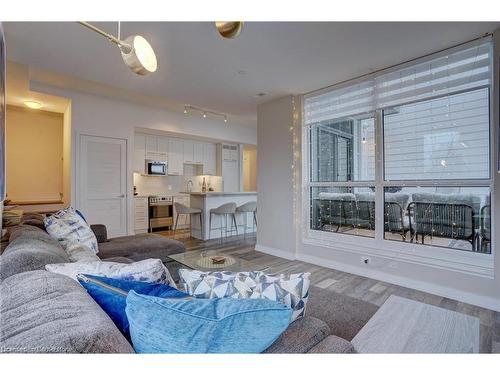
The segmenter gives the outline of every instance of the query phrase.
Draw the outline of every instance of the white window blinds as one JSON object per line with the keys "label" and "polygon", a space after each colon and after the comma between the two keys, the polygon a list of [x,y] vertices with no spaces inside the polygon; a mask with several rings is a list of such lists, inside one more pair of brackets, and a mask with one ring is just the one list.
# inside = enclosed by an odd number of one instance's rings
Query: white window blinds
{"label": "white window blinds", "polygon": [[355,84],[307,95],[304,100],[304,121],[305,125],[353,116],[376,110],[438,97],[459,92],[489,86],[491,78],[491,38],[485,38],[478,42],[471,43],[459,49],[454,50],[447,54],[440,53],[434,57],[426,57],[424,62],[419,62],[391,72],[374,75],[361,82]]}

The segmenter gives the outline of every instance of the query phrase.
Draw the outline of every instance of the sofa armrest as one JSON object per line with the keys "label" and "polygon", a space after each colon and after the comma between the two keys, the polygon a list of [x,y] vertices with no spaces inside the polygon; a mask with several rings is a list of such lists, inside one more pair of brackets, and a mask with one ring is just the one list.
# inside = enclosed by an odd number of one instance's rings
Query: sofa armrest
{"label": "sofa armrest", "polygon": [[99,244],[100,243],[106,242],[108,241],[107,236],[107,230],[105,225],[101,224],[92,224],[94,225],[90,225],[90,226],[96,237]]}
{"label": "sofa armrest", "polygon": [[317,353],[315,354],[324,353],[328,353],[351,354],[356,353],[356,352],[351,342],[334,335],[330,335],[309,350],[308,353]]}

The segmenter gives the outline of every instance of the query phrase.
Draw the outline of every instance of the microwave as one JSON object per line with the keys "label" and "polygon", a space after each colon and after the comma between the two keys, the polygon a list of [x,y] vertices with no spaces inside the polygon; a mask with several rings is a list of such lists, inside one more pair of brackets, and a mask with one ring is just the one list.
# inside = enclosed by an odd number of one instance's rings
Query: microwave
{"label": "microwave", "polygon": [[148,175],[159,176],[163,176],[167,175],[167,162],[163,161],[160,161],[146,160],[146,174]]}

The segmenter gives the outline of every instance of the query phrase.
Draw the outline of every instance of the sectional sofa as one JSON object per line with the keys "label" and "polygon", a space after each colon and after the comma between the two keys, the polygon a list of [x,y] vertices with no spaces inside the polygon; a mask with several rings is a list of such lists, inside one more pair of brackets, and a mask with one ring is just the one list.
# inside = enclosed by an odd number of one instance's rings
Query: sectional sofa
{"label": "sectional sofa", "polygon": [[[134,353],[133,348],[107,315],[77,282],[65,276],[44,271],[45,264],[69,262],[68,254],[42,229],[25,223],[12,230],[9,244],[0,258],[0,352],[29,353]],[[353,353],[354,349],[350,341],[376,311],[378,306],[318,288],[311,287],[306,317],[292,323],[287,330],[266,352],[271,353]],[[143,247],[149,240],[131,237],[123,252],[119,251],[122,241],[112,240],[116,245],[105,245],[104,238],[100,238],[99,248],[107,260],[130,262],[152,253],[164,258],[169,251],[178,251],[182,243],[163,243],[163,255],[161,249],[160,238],[154,238],[151,251]],[[136,239],[136,249],[129,243]],[[113,250],[106,252],[106,246],[111,246]]]}

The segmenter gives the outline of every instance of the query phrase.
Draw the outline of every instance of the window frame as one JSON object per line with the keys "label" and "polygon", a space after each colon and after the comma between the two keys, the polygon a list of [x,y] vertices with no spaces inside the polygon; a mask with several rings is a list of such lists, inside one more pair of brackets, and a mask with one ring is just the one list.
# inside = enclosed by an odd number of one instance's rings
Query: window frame
{"label": "window frame", "polygon": [[[310,129],[312,125],[306,126],[302,115],[301,137],[302,141],[302,185],[301,189],[302,215],[301,237],[303,243],[328,249],[334,249],[365,256],[374,256],[383,258],[403,260],[411,263],[427,265],[440,269],[451,270],[488,278],[494,278],[495,235],[495,209],[494,205],[495,177],[497,162],[494,150],[495,140],[499,135],[494,123],[494,97],[493,93],[496,88],[496,83],[494,79],[493,54],[490,63],[490,84],[452,93],[468,92],[488,87],[489,119],[489,178],[475,179],[405,180],[385,180],[385,174],[383,108],[377,109],[373,112],[375,124],[375,181],[312,182],[310,172],[310,161],[313,149],[310,145]],[[410,187],[417,186],[477,187],[486,187],[490,188],[492,210],[491,221],[492,234],[490,246],[491,250],[490,254],[453,249],[443,247],[406,242],[395,241],[384,238],[384,215],[378,214],[384,210],[384,194],[385,188],[390,186]],[[311,187],[375,187],[375,237],[367,237],[350,234],[322,231],[311,229],[310,217],[311,213]],[[338,86],[353,85],[367,79],[367,76],[359,79],[350,81]],[[430,100],[427,98],[402,104],[410,104]],[[433,98],[446,97],[451,94],[444,94]],[[320,91],[328,91],[334,87],[330,87]],[[398,65],[393,71],[402,67]],[[361,113],[358,115],[367,115],[367,113]],[[304,112],[304,105],[300,107]]]}

